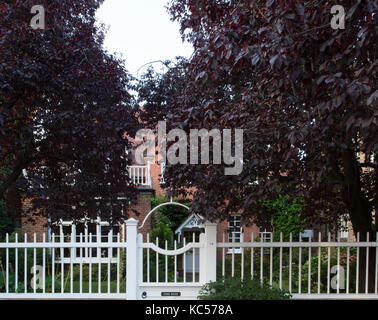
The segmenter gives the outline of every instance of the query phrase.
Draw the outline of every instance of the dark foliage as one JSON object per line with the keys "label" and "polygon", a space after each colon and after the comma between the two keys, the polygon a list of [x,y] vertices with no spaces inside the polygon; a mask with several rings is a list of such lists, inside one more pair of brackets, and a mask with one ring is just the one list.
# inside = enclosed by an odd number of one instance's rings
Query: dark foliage
{"label": "dark foliage", "polygon": [[182,35],[194,45],[195,52],[182,73],[174,65],[167,74],[177,78],[177,85],[167,99],[163,84],[172,82],[169,76],[156,76],[157,83],[143,86],[151,93],[142,95],[152,107],[147,110],[151,118],[169,119],[169,128],[178,127],[187,131],[198,128],[244,128],[244,171],[238,176],[225,176],[223,165],[184,165],[168,166],[165,175],[168,184],[183,194],[195,189],[192,210],[204,212],[211,218],[226,218],[230,212],[243,212],[243,216],[264,224],[267,219],[262,202],[276,198],[280,190],[294,197],[302,197],[306,204],[304,216],[310,223],[336,225],[341,214],[349,213],[355,231],[365,235],[372,230],[372,214],[377,202],[377,151],[378,147],[376,90],[376,17],[377,3],[373,1],[343,1],[347,16],[345,30],[333,30],[330,25],[332,1],[254,1],[232,2],[178,0],[170,2],[169,11],[173,19],[181,24]]}
{"label": "dark foliage", "polygon": [[[302,198],[306,204],[303,216],[309,223],[336,226],[340,216],[348,213],[355,232],[360,232],[363,241],[369,231],[374,236],[373,213],[378,206],[378,183],[377,160],[378,156],[377,103],[377,1],[350,0],[341,2],[346,12],[346,28],[335,30],[331,28],[331,11],[334,1],[265,0],[259,1],[221,1],[172,0],[168,9],[173,19],[181,24],[182,37],[193,44],[195,51],[183,75],[184,88],[178,85],[175,98],[169,98],[170,106],[160,103],[154,112],[162,113],[165,108],[170,127],[181,128],[188,132],[192,129],[235,128],[244,129],[244,170],[239,176],[224,176],[224,165],[183,165],[167,166],[165,181],[179,193],[186,194],[189,187],[194,193],[193,210],[205,212],[209,219],[225,219],[232,212],[241,212],[245,220],[251,219],[263,226],[269,219],[269,214],[262,206],[265,200],[275,199],[279,192]],[[374,270],[373,263],[368,270],[373,276]]]}
{"label": "dark foliage", "polygon": [[[0,197],[4,197],[8,189],[16,184],[34,199],[35,208],[43,208],[42,214],[47,214],[55,220],[63,216],[75,219],[86,215],[91,218],[101,215],[105,220],[114,221],[123,218],[122,210],[134,196],[136,190],[130,185],[127,169],[129,162],[124,150],[130,146],[124,138],[125,132],[132,137],[138,126],[132,107],[132,99],[128,92],[129,78],[122,60],[105,52],[103,48],[104,28],[96,24],[95,13],[103,0],[44,0],[38,2],[46,9],[46,30],[33,30],[29,25],[32,15],[29,10],[36,2],[7,0],[0,3],[0,163],[2,168],[0,180]],[[27,179],[23,179],[23,169],[26,169]],[[117,200],[120,194],[125,198],[121,201]]]}

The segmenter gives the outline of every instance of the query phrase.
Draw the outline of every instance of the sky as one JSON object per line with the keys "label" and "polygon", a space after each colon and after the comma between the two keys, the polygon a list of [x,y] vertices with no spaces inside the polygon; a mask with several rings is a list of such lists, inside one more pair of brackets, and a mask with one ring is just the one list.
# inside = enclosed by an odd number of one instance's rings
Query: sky
{"label": "sky", "polygon": [[[126,67],[130,73],[138,77],[145,71],[148,66],[141,68],[145,64],[153,61],[160,60],[174,59],[177,56],[184,56],[189,58],[194,50],[189,43],[183,43],[179,31],[179,23],[171,21],[168,13],[165,7],[169,0],[106,0],[97,13],[97,19],[105,24],[109,28],[105,40],[105,48],[112,53],[119,53],[126,61]],[[162,64],[153,64],[156,69],[160,68]]]}

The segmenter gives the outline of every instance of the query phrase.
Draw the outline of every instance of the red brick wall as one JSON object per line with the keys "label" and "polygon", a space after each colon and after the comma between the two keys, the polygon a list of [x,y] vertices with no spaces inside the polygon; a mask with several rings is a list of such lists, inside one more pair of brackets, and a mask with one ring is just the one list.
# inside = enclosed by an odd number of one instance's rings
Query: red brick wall
{"label": "red brick wall", "polygon": [[48,226],[47,228],[47,217],[42,215],[32,214],[29,210],[31,206],[31,199],[24,199],[22,204],[21,223],[22,235],[27,234],[28,241],[34,241],[34,233],[36,233],[37,241],[42,241],[44,232],[46,241],[47,241]]}
{"label": "red brick wall", "polygon": [[162,189],[160,184],[161,172],[161,167],[160,165],[156,163],[151,163],[150,166],[152,182],[152,189],[154,189],[156,193],[156,196],[162,197],[165,196],[166,190]]}
{"label": "red brick wall", "polygon": [[[30,199],[23,200],[23,212],[21,218],[22,228],[22,232],[28,234],[28,240],[32,241],[35,232],[37,235],[37,241],[42,241],[42,234],[45,233],[47,238],[47,234],[48,230],[47,225],[47,217],[36,215],[32,216],[27,212],[30,207]],[[129,216],[134,218],[139,221],[138,227],[140,226],[147,215],[151,210],[151,203],[150,199],[154,196],[154,190],[150,189],[139,189],[139,193],[137,198],[133,204],[132,202],[129,212]],[[254,236],[258,237],[259,228],[255,225],[247,227],[245,226],[242,227],[244,232],[244,241],[251,241],[251,233],[254,232]],[[223,221],[217,225],[217,241],[222,242],[223,233],[225,233],[226,240],[227,238],[228,221]],[[151,220],[154,213],[147,220],[144,226],[140,231],[138,228],[138,232],[143,234],[144,242],[148,233],[151,231]],[[131,209],[138,211],[139,215],[135,214]],[[127,239],[126,233],[124,238]]]}
{"label": "red brick wall", "polygon": [[[138,226],[139,227],[143,222],[143,221],[151,209],[151,203],[150,199],[154,196],[154,190],[148,189],[140,189],[139,192],[137,200],[133,203],[132,202],[130,210],[132,210],[132,209],[138,211],[139,215],[140,216],[136,216],[136,214],[131,211],[130,211],[129,212],[129,217],[132,217],[139,221]],[[152,217],[150,216],[141,230],[138,229],[138,233],[142,233],[143,235],[143,239],[145,240],[147,235],[151,230],[151,219]],[[125,235],[125,239],[127,239],[127,235]]]}
{"label": "red brick wall", "polygon": [[[47,235],[48,234],[47,217],[40,215],[34,215],[31,213],[29,211],[31,204],[31,199],[24,199],[22,207],[21,221],[22,231],[23,234],[26,233],[29,241],[33,241],[34,237],[34,233],[36,233],[37,241],[42,241],[43,237],[43,233],[45,233],[46,242],[48,238]],[[133,212],[129,210],[129,215],[139,221],[139,225],[141,225],[144,219],[151,209],[151,204],[150,200],[154,195],[154,191],[150,189],[141,189],[135,202],[131,204],[130,210],[133,209],[139,212],[139,217]],[[146,234],[151,231],[151,219],[149,218],[142,229],[137,231],[143,234],[145,240],[146,238]]]}

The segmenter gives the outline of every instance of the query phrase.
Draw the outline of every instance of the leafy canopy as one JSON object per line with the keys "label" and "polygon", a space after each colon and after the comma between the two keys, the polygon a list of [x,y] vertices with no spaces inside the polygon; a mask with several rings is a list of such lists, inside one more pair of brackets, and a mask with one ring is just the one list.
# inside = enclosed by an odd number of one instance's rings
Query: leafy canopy
{"label": "leafy canopy", "polygon": [[246,219],[253,218],[256,223],[266,221],[267,217],[256,213],[264,210],[263,201],[277,197],[282,186],[286,186],[291,197],[302,197],[306,204],[303,214],[310,223],[336,225],[340,216],[349,213],[355,232],[372,232],[372,214],[377,205],[377,148],[378,144],[377,123],[376,77],[377,73],[376,1],[343,1],[347,13],[345,29],[332,30],[330,10],[335,1],[316,1],[282,0],[229,2],[188,0],[171,0],[169,7],[172,20],[180,22],[182,37],[193,44],[195,51],[189,62],[180,71],[174,65],[168,73],[176,77],[178,85],[169,89],[174,96],[165,97],[164,83],[172,82],[166,77],[156,77],[156,82],[144,96],[153,107],[148,110],[150,118],[167,118],[170,128],[192,129],[235,128],[244,129],[244,171],[238,176],[224,176],[224,166],[211,164],[167,166],[165,177],[167,184],[182,194],[194,189],[193,211],[205,212],[210,219],[226,219],[231,212],[242,212]]}
{"label": "leafy canopy", "polygon": [[[46,30],[33,30],[29,25],[31,17],[30,9],[36,2],[30,0],[22,1],[5,0],[0,3],[0,61],[0,167],[4,168],[0,175],[0,198],[4,197],[10,188],[16,185],[34,199],[32,213],[37,213],[36,208],[43,208],[42,214],[48,215],[54,220],[64,217],[76,220],[85,216],[93,219],[99,214],[105,219],[111,222],[124,219],[129,201],[135,197],[135,191],[130,182],[127,167],[130,161],[125,152],[130,146],[124,135],[133,136],[138,124],[132,107],[133,103],[128,90],[130,77],[125,69],[123,60],[106,52],[103,47],[104,27],[96,22],[95,13],[104,0],[42,0],[38,3],[44,6],[46,13]],[[26,170],[26,180],[22,173]]]}

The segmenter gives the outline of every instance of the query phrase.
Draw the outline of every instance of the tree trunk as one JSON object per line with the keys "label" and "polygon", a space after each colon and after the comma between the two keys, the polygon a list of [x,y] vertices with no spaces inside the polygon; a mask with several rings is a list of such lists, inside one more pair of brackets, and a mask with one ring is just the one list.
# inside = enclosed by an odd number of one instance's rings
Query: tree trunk
{"label": "tree trunk", "polygon": [[0,199],[4,199],[5,196],[7,192],[16,182],[22,175],[23,171],[32,160],[32,153],[35,146],[34,144],[30,144],[24,151],[20,152],[16,155],[16,160],[12,171],[9,176],[4,179],[0,184]]}
{"label": "tree trunk", "polygon": [[[372,207],[362,189],[361,182],[361,171],[354,150],[348,150],[343,153],[342,158],[343,169],[345,178],[343,192],[343,196],[349,212],[354,232],[357,236],[359,232],[359,238],[361,242],[367,240],[367,235],[369,232],[369,241],[375,241],[375,236],[372,223]],[[376,280],[375,277],[376,253],[376,248],[371,248],[368,250],[364,248],[360,248],[359,263],[358,267],[359,271],[359,281],[358,285],[359,293],[366,293],[366,275],[368,271],[368,292],[373,294]],[[366,265],[366,254],[369,250],[369,266]]]}

